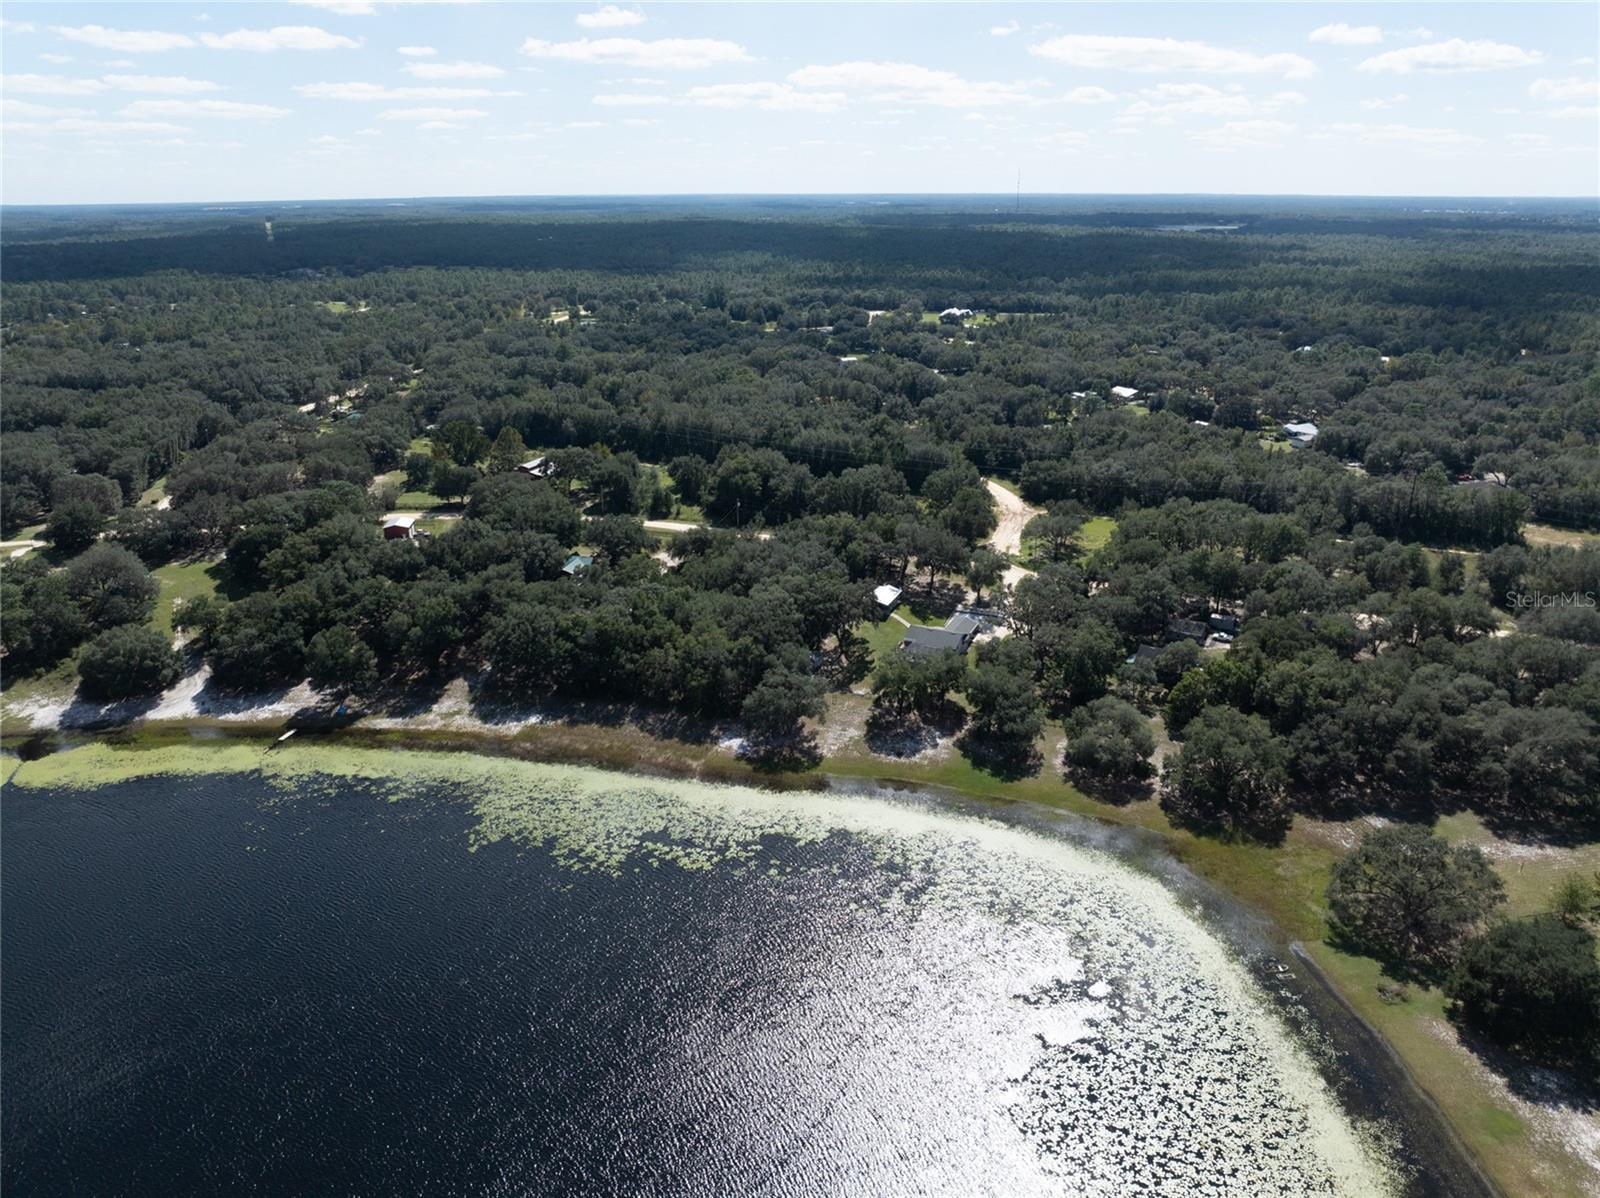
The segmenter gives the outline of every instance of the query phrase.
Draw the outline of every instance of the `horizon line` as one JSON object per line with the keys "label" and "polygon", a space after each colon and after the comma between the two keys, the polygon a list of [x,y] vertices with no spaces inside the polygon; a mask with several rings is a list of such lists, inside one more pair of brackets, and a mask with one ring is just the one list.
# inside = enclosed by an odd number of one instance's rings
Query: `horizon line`
{"label": "horizon line", "polygon": [[1007,205],[1054,200],[1280,200],[1465,201],[1507,203],[1530,202],[1592,203],[1600,208],[1600,194],[1469,195],[1456,193],[1179,192],[1023,192],[929,192],[841,191],[831,192],[605,192],[394,195],[166,200],[60,201],[14,201],[0,199],[0,209],[247,207],[281,204],[352,204],[375,203],[401,204],[473,201],[571,202],[575,201],[796,200],[923,200],[1004,201]]}

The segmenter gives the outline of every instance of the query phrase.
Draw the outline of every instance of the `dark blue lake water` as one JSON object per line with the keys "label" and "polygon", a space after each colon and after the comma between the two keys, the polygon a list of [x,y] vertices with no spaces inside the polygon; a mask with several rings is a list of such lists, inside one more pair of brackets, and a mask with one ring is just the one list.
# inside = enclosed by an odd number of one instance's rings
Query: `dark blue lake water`
{"label": "dark blue lake water", "polygon": [[[1315,1099],[1302,1106],[1304,1078],[1262,1044],[1231,983],[1204,980],[1208,948],[1170,945],[1137,914],[1102,946],[1080,926],[1041,922],[1008,887],[1041,885],[1029,872],[984,866],[981,852],[894,860],[839,826],[808,836],[758,832],[740,856],[690,868],[650,854],[612,871],[573,870],[539,842],[474,837],[482,818],[469,787],[430,783],[393,803],[380,782],[308,784],[292,797],[256,774],[141,779],[88,790],[8,788],[3,799],[1,1046],[3,1184],[8,1194],[500,1194],[1195,1193],[1197,1181],[1270,1193],[1329,1192],[1346,1139]],[[1075,898],[1070,880],[1050,899],[1097,913],[1099,876]],[[1231,1139],[1215,1134],[1223,1109],[1233,1110]]]}

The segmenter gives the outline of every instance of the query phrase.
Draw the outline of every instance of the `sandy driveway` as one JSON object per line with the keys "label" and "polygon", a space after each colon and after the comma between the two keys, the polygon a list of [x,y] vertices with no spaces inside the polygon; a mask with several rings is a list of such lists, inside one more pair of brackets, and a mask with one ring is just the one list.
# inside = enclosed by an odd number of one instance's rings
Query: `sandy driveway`
{"label": "sandy driveway", "polygon": [[[990,547],[1013,558],[1020,556],[1023,529],[1034,516],[1043,514],[1043,510],[1025,503],[1018,495],[991,479],[985,479],[985,485],[996,502],[1000,521],[989,541]],[[1032,576],[1033,572],[1017,565],[1010,565],[1005,572],[1003,580],[1008,586],[1014,586],[1022,579]]]}

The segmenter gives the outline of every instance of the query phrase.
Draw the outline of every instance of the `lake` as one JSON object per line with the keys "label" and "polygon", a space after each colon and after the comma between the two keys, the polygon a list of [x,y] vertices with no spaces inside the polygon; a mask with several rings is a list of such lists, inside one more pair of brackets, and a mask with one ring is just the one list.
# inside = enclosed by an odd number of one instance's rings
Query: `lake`
{"label": "lake", "polygon": [[457,755],[224,744],[129,752],[93,745],[22,764],[3,798],[3,1184],[9,1193],[934,1194],[1381,1194],[1393,1184],[1377,1135],[1346,1112],[1232,953],[1157,881],[1100,850],[920,795],[766,792]]}

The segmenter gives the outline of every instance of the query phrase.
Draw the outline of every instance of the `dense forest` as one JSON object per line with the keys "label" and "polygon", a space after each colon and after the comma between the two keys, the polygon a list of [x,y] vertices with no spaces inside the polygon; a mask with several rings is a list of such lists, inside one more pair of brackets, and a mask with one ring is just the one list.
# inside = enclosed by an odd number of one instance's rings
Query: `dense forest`
{"label": "dense forest", "polygon": [[[1033,771],[1047,721],[1065,727],[1064,769],[1083,790],[1115,800],[1151,787],[1158,735],[1172,739],[1159,789],[1172,819],[1221,835],[1275,840],[1296,811],[1396,813],[1467,808],[1494,822],[1551,832],[1600,822],[1600,549],[1528,533],[1600,530],[1600,270],[1592,220],[1341,215],[1244,219],[1228,232],[1163,228],[1173,217],[1050,218],[925,210],[788,216],[716,209],[699,214],[371,214],[37,225],[1,245],[5,382],[0,510],[6,536],[39,544],[3,566],[4,668],[11,682],[74,660],[84,696],[106,701],[158,690],[202,660],[214,687],[247,693],[311,680],[333,697],[373,698],[453,675],[504,701],[619,701],[741,723],[755,742],[788,747],[835,693],[867,685],[878,728],[963,725],[963,750],[996,771]],[[900,586],[916,611],[976,611],[984,631],[969,654],[897,652],[873,588]],[[215,585],[175,608],[182,651],[150,619],[158,595],[151,569],[208,562]],[[994,481],[1036,509],[1016,552],[997,552]],[[1554,1039],[1600,1028],[1600,981],[1583,979],[1594,1020],[1549,1029]],[[1503,958],[1465,938],[1435,971]],[[1369,905],[1345,919],[1352,939],[1379,942]],[[1505,1019],[1463,974],[1462,1008]],[[385,513],[421,514],[387,534]]]}

